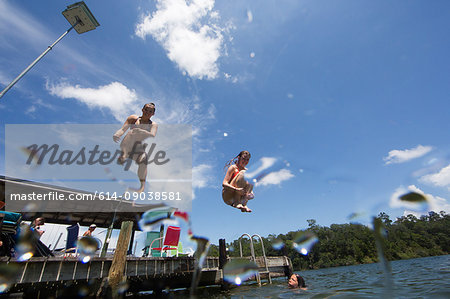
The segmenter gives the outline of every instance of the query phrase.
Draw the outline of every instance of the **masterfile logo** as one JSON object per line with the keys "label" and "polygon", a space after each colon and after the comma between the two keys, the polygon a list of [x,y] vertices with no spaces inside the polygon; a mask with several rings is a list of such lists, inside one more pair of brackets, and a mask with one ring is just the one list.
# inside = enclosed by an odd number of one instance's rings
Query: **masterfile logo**
{"label": "masterfile logo", "polygon": [[[51,125],[6,125],[5,152],[6,176],[14,179],[6,183],[5,187],[10,200],[8,204],[14,206],[16,210],[20,208],[33,211],[66,210],[89,211],[104,210],[105,206],[116,211],[119,206],[122,211],[140,209],[145,205],[166,205],[185,210],[191,210],[192,190],[192,130],[190,125],[159,125],[158,134],[154,137],[125,144],[125,140],[119,144],[114,142],[113,135],[121,125],[93,125],[53,124]],[[89,194],[93,199],[87,200]],[[57,197],[50,194],[59,194]],[[76,196],[73,194],[86,194]]]}

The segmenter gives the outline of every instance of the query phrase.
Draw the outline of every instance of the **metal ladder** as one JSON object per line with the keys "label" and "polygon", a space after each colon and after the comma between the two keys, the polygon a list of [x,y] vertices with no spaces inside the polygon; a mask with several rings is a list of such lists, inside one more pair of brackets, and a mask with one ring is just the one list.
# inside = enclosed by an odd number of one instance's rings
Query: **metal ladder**
{"label": "metal ladder", "polygon": [[240,253],[240,257],[242,258],[243,257],[242,246],[242,242],[241,242],[243,237],[246,236],[249,238],[250,242],[251,255],[251,259],[256,265],[256,260],[253,243],[253,238],[255,237],[259,238],[260,242],[261,242],[262,250],[264,261],[265,271],[260,271],[258,270],[255,276],[259,286],[261,286],[261,279],[260,274],[267,274],[269,283],[272,284],[272,282],[270,272],[268,268],[268,265],[264,247],[263,240],[259,235],[255,234],[251,236],[248,234],[244,233],[239,239]]}

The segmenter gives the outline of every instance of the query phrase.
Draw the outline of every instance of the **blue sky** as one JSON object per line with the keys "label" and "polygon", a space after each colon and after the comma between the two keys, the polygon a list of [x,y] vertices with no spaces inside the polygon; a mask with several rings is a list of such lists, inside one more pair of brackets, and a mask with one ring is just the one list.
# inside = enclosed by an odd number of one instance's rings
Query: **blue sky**
{"label": "blue sky", "polygon": [[[197,0],[123,1],[87,0],[86,3],[100,24],[96,30],[79,35],[73,30],[0,100],[1,172],[5,172],[4,147],[4,124],[103,124],[122,123],[128,115],[138,113],[145,102],[155,102],[157,109],[154,120],[161,124],[193,124],[193,186],[192,223],[195,234],[207,237],[216,245],[219,238],[236,239],[243,233],[266,235],[307,228],[307,219],[315,219],[320,226],[348,222],[350,213],[359,213],[358,221],[367,224],[369,217],[385,210],[394,219],[412,208],[398,202],[398,196],[411,190],[426,194],[431,210],[450,212],[450,145],[447,137],[450,127],[448,119],[450,87],[450,41],[448,37],[450,3],[446,1],[229,1]],[[50,1],[0,0],[0,84],[3,88],[70,26],[61,13],[73,1]],[[224,204],[220,195],[225,163],[242,150],[248,150],[252,155],[248,168],[250,174],[269,173],[255,185],[255,199],[248,204],[254,213],[243,213]]]}

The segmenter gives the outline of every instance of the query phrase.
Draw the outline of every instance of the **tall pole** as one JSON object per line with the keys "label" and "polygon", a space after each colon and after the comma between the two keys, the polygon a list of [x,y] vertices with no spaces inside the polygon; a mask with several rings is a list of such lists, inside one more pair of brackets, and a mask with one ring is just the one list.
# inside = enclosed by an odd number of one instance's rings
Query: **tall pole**
{"label": "tall pole", "polygon": [[4,89],[2,90],[0,94],[0,98],[2,98],[6,92],[14,86],[29,70],[47,54],[54,46],[72,30],[80,21],[79,19],[74,25],[73,25],[65,32],[50,46],[37,58],[19,75]]}
{"label": "tall pole", "polygon": [[109,245],[110,240],[113,229],[114,222],[114,218],[110,226],[107,231],[101,254],[100,256],[102,257],[106,257],[107,252]]}

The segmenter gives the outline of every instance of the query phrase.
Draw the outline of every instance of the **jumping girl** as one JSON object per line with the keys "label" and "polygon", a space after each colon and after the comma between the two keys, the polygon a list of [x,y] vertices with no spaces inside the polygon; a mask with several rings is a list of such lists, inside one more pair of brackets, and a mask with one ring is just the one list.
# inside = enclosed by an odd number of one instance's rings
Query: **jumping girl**
{"label": "jumping girl", "polygon": [[254,195],[252,191],[254,186],[245,180],[244,175],[246,168],[245,166],[247,165],[251,156],[248,151],[242,151],[234,158],[229,161],[224,167],[228,167],[227,171],[222,184],[223,188],[222,192],[222,196],[225,203],[239,209],[243,212],[253,212],[247,205],[248,200],[253,199]]}

